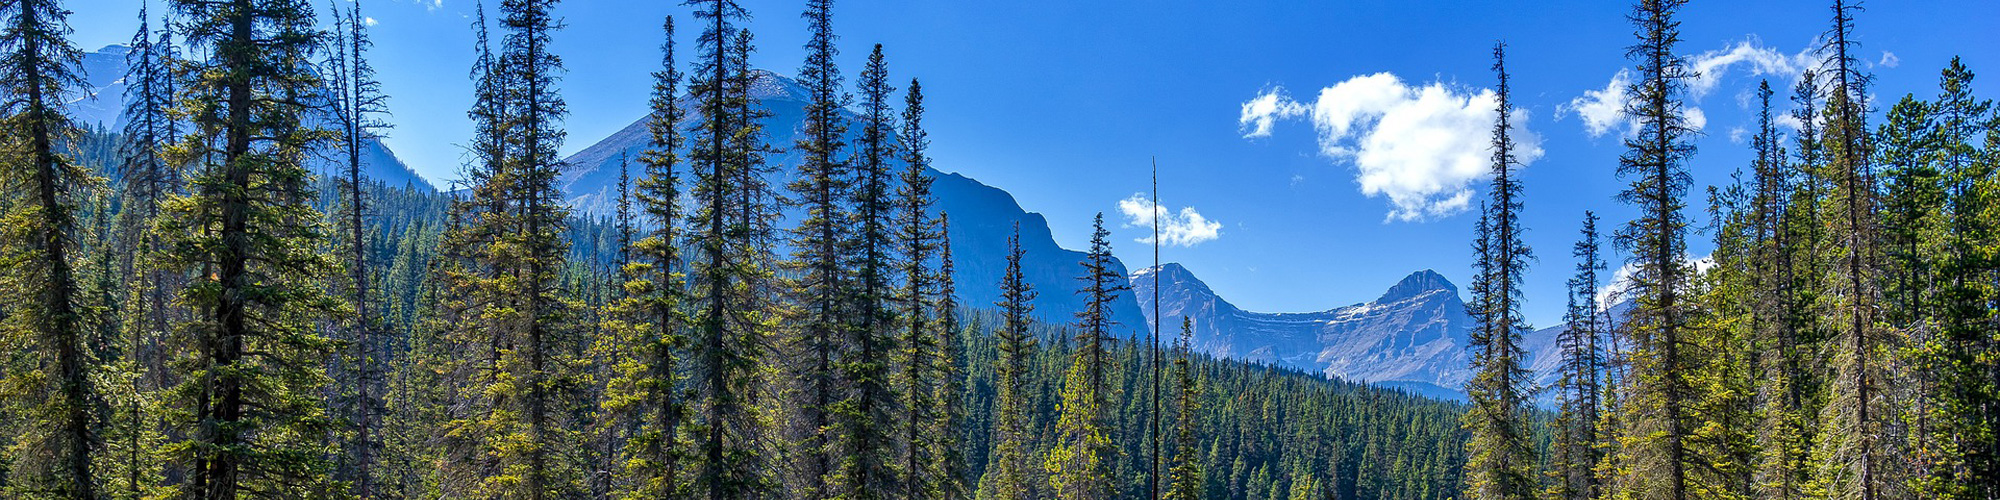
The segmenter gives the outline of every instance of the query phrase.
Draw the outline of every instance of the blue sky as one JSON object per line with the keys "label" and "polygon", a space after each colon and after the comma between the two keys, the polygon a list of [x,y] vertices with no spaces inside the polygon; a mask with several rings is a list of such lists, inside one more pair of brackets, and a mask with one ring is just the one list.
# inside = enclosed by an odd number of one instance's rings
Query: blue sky
{"label": "blue sky", "polygon": [[[1525,169],[1527,240],[1541,258],[1528,275],[1529,320],[1545,326],[1559,319],[1571,245],[1583,210],[1596,209],[1615,227],[1633,214],[1611,198],[1623,184],[1613,175],[1621,134],[1602,92],[1627,65],[1622,49],[1633,40],[1625,2],[1603,0],[1258,2],[1037,0],[1006,2],[884,0],[838,2],[834,19],[850,83],[872,43],[883,43],[895,79],[923,78],[936,164],[1011,191],[1025,208],[1048,215],[1060,244],[1084,247],[1093,212],[1122,221],[1120,203],[1147,189],[1148,158],[1158,157],[1163,204],[1185,228],[1164,259],[1184,263],[1226,298],[1246,309],[1265,311],[1319,310],[1371,299],[1406,274],[1429,267],[1462,284],[1468,282],[1471,217],[1453,201],[1483,196],[1483,181],[1464,160],[1485,142],[1492,44],[1507,41],[1515,102],[1540,153]],[[1696,2],[1684,10],[1682,52],[1709,66],[1696,105],[1707,122],[1692,164],[1698,193],[1749,161],[1739,130],[1752,126],[1748,95],[1760,77],[1788,89],[1830,16],[1826,0]],[[453,177],[468,133],[471,0],[365,0],[364,14],[374,19],[375,60],[397,124],[387,143],[420,173],[436,181]],[[569,68],[562,87],[571,111],[567,152],[577,150],[640,117],[657,56],[660,18],[689,8],[662,1],[571,0],[556,10],[568,23],[554,46]],[[1983,75],[1974,90],[1990,98],[2000,73],[2000,3],[1987,0],[1877,1],[1858,19],[1859,39],[1882,104],[1908,93],[1934,95],[1937,71],[1955,54]],[[759,46],[754,65],[789,74],[800,65],[805,34],[800,2],[748,1]],[[129,39],[140,0],[70,0],[75,38],[86,51]],[[1150,263],[1145,226],[1114,226],[1114,247],[1130,266]],[[1696,240],[1693,253],[1705,254],[1711,245]]]}

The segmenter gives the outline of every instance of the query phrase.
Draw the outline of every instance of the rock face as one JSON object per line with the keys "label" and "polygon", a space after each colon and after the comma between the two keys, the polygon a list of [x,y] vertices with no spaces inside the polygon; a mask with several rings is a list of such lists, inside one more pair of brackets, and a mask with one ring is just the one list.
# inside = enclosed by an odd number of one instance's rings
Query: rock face
{"label": "rock face", "polygon": [[[949,214],[959,302],[971,308],[990,308],[999,299],[999,282],[1004,271],[1007,238],[1017,223],[1020,229],[1026,279],[1037,292],[1034,315],[1038,321],[1055,324],[1073,323],[1074,314],[1084,309],[1084,297],[1075,293],[1082,273],[1083,252],[1064,249],[1055,242],[1044,216],[1022,209],[1009,193],[961,175],[932,169],[926,172],[933,180],[934,210]],[[636,161],[650,139],[648,115],[565,159],[567,166],[557,183],[579,216],[605,217],[614,213],[621,158],[634,176],[641,175],[644,167]],[[759,70],[751,94],[770,116],[762,120],[767,144],[790,151],[802,132],[808,95],[796,82],[774,73]],[[1117,293],[1112,308],[1115,337],[1143,336],[1147,324],[1131,291]],[[768,184],[781,192],[797,171],[800,155],[787,151],[766,155],[766,163],[771,167]],[[858,116],[843,112],[849,124],[848,144],[852,145],[859,134]],[[1128,270],[1114,259],[1113,271],[1123,274]],[[892,173],[901,174],[902,162],[891,163]],[[691,100],[682,98],[683,109],[693,109]],[[699,114],[689,119],[690,127]]]}
{"label": "rock face", "polygon": [[[1270,313],[1245,311],[1218,296],[1187,269],[1177,264],[1166,264],[1157,269],[1144,269],[1131,276],[1135,295],[1149,298],[1155,285],[1160,287],[1162,320],[1173,326],[1183,315],[1194,320],[1194,346],[1209,354],[1301,369],[1350,380],[1403,387],[1418,393],[1440,396],[1456,396],[1470,377],[1468,347],[1471,322],[1456,286],[1435,271],[1423,270],[1407,276],[1372,301],[1316,312]],[[1552,338],[1556,328],[1530,333],[1522,342],[1529,351],[1527,363],[1537,368],[1554,362]],[[1150,298],[1139,304],[1151,320]]]}

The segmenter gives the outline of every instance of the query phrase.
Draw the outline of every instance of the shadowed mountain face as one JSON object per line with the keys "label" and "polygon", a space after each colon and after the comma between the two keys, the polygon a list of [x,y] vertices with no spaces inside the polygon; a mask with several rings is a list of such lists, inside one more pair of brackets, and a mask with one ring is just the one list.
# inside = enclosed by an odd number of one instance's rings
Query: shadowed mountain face
{"label": "shadowed mountain face", "polygon": [[[1246,312],[1218,296],[1187,269],[1177,264],[1165,264],[1158,269],[1144,269],[1130,277],[1150,320],[1152,288],[1160,286],[1162,320],[1172,327],[1182,316],[1193,318],[1195,348],[1210,354],[1296,368],[1345,379],[1398,386],[1433,396],[1459,396],[1464,383],[1469,380],[1469,330],[1473,325],[1456,286],[1434,271],[1424,270],[1409,275],[1374,300],[1318,312],[1290,313]],[[1554,366],[1554,328],[1534,332],[1523,339],[1531,367]],[[1553,373],[1537,372],[1538,378]]]}
{"label": "shadowed mountain face", "polygon": [[[1055,241],[1042,215],[1022,209],[1009,193],[958,174],[928,170],[933,179],[934,209],[949,214],[959,303],[975,308],[989,308],[999,299],[999,283],[1005,268],[1006,240],[1016,223],[1020,224],[1024,274],[1039,295],[1034,304],[1038,322],[1068,324],[1084,306],[1084,297],[1074,292],[1081,286],[1083,252],[1061,248]],[[633,176],[642,175],[643,167],[637,161],[650,139],[647,119],[641,119],[566,159],[567,167],[557,183],[579,216],[605,217],[615,213],[620,158],[627,162]],[[771,116],[763,120],[766,143],[786,151],[768,155],[765,162],[773,167],[769,184],[780,191],[795,176],[801,156],[791,150],[804,126],[804,108],[810,96],[793,80],[760,69],[751,94]],[[1119,337],[1143,336],[1147,324],[1131,291],[1120,292],[1113,303],[1114,334]],[[848,144],[852,145],[859,132],[858,116],[844,112],[849,126]],[[891,163],[892,173],[899,173],[905,166],[899,160]],[[1114,259],[1113,271],[1124,275],[1126,268]],[[690,113],[689,127],[699,119],[698,113]],[[683,109],[694,108],[684,96]]]}
{"label": "shadowed mountain face", "polygon": [[[116,131],[124,126],[123,110],[127,86],[124,80],[128,67],[126,56],[130,49],[122,45],[112,45],[84,54],[83,66],[87,88],[77,89],[77,93],[65,100],[72,116],[80,126],[100,126]],[[405,164],[380,140],[371,138],[365,141],[361,150],[363,174],[372,180],[394,187],[414,186],[429,189],[435,189],[430,183]],[[344,172],[344,160],[335,160],[336,152],[330,145],[308,156],[309,169],[319,174]]]}

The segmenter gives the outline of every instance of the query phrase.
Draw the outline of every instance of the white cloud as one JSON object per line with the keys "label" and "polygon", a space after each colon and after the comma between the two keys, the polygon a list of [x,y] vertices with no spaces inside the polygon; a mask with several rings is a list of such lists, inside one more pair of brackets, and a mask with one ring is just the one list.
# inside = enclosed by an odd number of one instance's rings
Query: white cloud
{"label": "white cloud", "polygon": [[1269,137],[1276,120],[1298,116],[1306,112],[1308,107],[1291,100],[1279,86],[1273,88],[1242,104],[1242,108],[1239,120],[1239,129],[1243,131],[1243,137],[1248,138]]}
{"label": "white cloud", "polygon": [[1627,92],[1631,78],[1629,70],[1621,69],[1611,79],[1604,89],[1598,90],[1588,90],[1582,95],[1558,107],[1558,117],[1573,112],[1583,119],[1586,131],[1590,137],[1596,138],[1615,131],[1621,136],[1629,133],[1637,127],[1625,114],[1625,107],[1628,99]]}
{"label": "white cloud", "polygon": [[[1688,94],[1685,105],[1687,125],[1696,130],[1704,129],[1707,124],[1706,114],[1696,104],[1719,87],[1732,72],[1740,68],[1751,77],[1777,77],[1774,86],[1782,88],[1784,82],[1790,82],[1818,63],[1818,57],[1809,49],[1788,55],[1764,45],[1753,37],[1722,49],[1708,51],[1687,57],[1688,67],[1694,75],[1687,80]],[[1615,132],[1622,137],[1636,132],[1636,123],[1624,115],[1624,108],[1629,98],[1628,87],[1633,83],[1631,69],[1619,69],[1603,89],[1589,90],[1558,108],[1560,114],[1575,113],[1583,119],[1586,133],[1594,138]],[[1750,100],[1746,94],[1738,98],[1739,105],[1748,107]]]}
{"label": "white cloud", "polygon": [[[1495,122],[1496,96],[1489,90],[1470,91],[1436,83],[1413,86],[1386,72],[1352,78],[1322,90],[1310,104],[1289,100],[1279,88],[1264,92],[1244,104],[1239,124],[1246,130],[1245,137],[1268,136],[1271,124],[1279,119],[1308,115],[1318,133],[1320,152],[1329,157],[1355,166],[1359,188],[1366,196],[1386,196],[1393,205],[1388,220],[1416,221],[1463,212],[1472,197],[1471,183],[1486,177],[1490,169],[1490,134]],[[1518,159],[1524,166],[1542,156],[1538,138],[1526,128],[1527,112],[1517,111],[1513,123]]]}
{"label": "white cloud", "polygon": [[[1637,271],[1637,264],[1633,262],[1628,262],[1615,271],[1611,280],[1601,286],[1596,293],[1596,300],[1600,308],[1608,309],[1620,302],[1637,298],[1630,295],[1634,277]],[[1712,254],[1688,261],[1684,261],[1684,264],[1692,265],[1696,274],[1702,274],[1714,267],[1716,263]]]}
{"label": "white cloud", "polygon": [[1892,52],[1887,51],[1883,51],[1882,56],[1877,64],[1889,68],[1897,68],[1900,64],[1900,58]]}
{"label": "white cloud", "polygon": [[[1207,219],[1192,207],[1184,207],[1176,214],[1150,200],[1143,194],[1136,193],[1118,203],[1118,209],[1126,218],[1125,227],[1142,227],[1151,228],[1156,216],[1159,223],[1159,235],[1163,245],[1188,247],[1218,238],[1222,223]],[[1135,240],[1142,243],[1153,243],[1151,234]]]}
{"label": "white cloud", "polygon": [[375,26],[379,24],[378,20],[372,17],[363,17],[363,24],[367,26],[371,27]]}

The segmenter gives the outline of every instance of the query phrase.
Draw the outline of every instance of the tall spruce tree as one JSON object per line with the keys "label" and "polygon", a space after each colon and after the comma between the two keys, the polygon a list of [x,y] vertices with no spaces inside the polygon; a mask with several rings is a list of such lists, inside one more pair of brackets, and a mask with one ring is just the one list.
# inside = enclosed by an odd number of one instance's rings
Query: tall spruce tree
{"label": "tall spruce tree", "polygon": [[1075,344],[1069,368],[1063,380],[1055,441],[1046,462],[1052,492],[1056,498],[1071,499],[1110,498],[1118,485],[1111,473],[1111,465],[1116,462],[1118,450],[1113,443],[1110,415],[1112,411],[1107,373],[1115,367],[1109,351],[1114,340],[1110,331],[1114,324],[1110,317],[1112,301],[1118,292],[1129,289],[1123,277],[1111,268],[1112,258],[1103,216],[1100,212],[1094,219],[1091,245],[1082,263],[1084,287],[1077,292],[1085,297],[1085,308],[1077,313]]}
{"label": "tall spruce tree", "polygon": [[635,259],[625,267],[627,296],[623,302],[622,352],[618,354],[603,403],[609,425],[625,428],[624,459],[620,495],[631,498],[673,497],[684,493],[683,471],[689,458],[679,432],[687,417],[680,391],[681,377],[680,359],[684,355],[687,320],[682,308],[687,299],[681,275],[680,234],[683,214],[679,184],[684,113],[677,102],[682,76],[675,63],[674,19],[670,16],[664,19],[661,68],[654,72],[648,127],[649,141],[639,158],[645,169],[636,193],[645,234],[627,250]]}
{"label": "tall spruce tree", "polygon": [[1596,214],[1586,210],[1578,241],[1572,246],[1572,255],[1577,261],[1574,275],[1567,283],[1568,301],[1563,329],[1557,334],[1556,342],[1562,356],[1556,388],[1558,415],[1554,421],[1549,461],[1550,486],[1547,492],[1550,499],[1597,499],[1600,491],[1596,470],[1601,460],[1599,423],[1601,407],[1603,354],[1599,341],[1603,330],[1597,298],[1598,273],[1607,268],[1600,256]]}
{"label": "tall spruce tree", "polygon": [[184,111],[197,131],[173,148],[174,163],[194,174],[191,195],[171,201],[161,234],[172,235],[168,265],[196,274],[181,298],[199,316],[188,326],[194,347],[178,362],[181,382],[171,396],[186,438],[163,449],[189,476],[179,486],[182,497],[222,500],[255,495],[305,497],[327,494],[328,448],[320,438],[333,428],[318,393],[327,382],[322,364],[334,346],[312,324],[337,304],[314,283],[330,274],[330,260],[315,250],[322,235],[303,160],[328,134],[307,125],[308,102],[323,89],[308,60],[322,40],[304,0],[236,0],[228,2],[176,1],[188,44],[211,53],[191,71]]}
{"label": "tall spruce tree", "polygon": [[[972,497],[968,474],[968,447],[974,440],[966,437],[974,431],[968,428],[967,391],[968,357],[965,349],[955,282],[955,268],[950,240],[950,214],[941,211],[937,217],[937,251],[939,263],[936,272],[937,288],[932,314],[936,321],[937,353],[934,361],[936,382],[934,400],[938,406],[931,423],[935,433],[930,454],[938,463],[938,497],[947,500],[964,500]],[[921,132],[905,136],[922,136]],[[906,125],[915,121],[906,119]]]}
{"label": "tall spruce tree", "polygon": [[903,167],[895,202],[895,238],[900,249],[902,288],[896,298],[901,307],[900,360],[902,371],[898,386],[903,395],[901,424],[903,498],[938,498],[952,488],[947,464],[937,443],[954,429],[942,426],[939,393],[942,353],[939,311],[935,307],[941,275],[930,266],[938,251],[940,218],[932,216],[933,198],[929,174],[928,139],[922,127],[923,95],[919,81],[912,79],[905,96],[900,138]]}
{"label": "tall spruce tree", "polygon": [[1037,490],[1032,483],[1030,442],[1036,438],[1030,426],[1032,371],[1036,342],[1029,329],[1036,293],[1025,279],[1022,267],[1024,254],[1019,241],[1019,227],[1017,222],[1009,237],[1005,271],[1000,285],[1001,295],[995,306],[1002,314],[1000,329],[996,333],[999,355],[995,369],[996,395],[992,453],[986,475],[981,480],[980,490],[998,500],[1022,500],[1034,498]]}
{"label": "tall spruce tree", "polygon": [[1482,499],[1527,499],[1535,496],[1535,482],[1530,473],[1536,462],[1526,422],[1528,387],[1527,371],[1521,361],[1525,354],[1519,339],[1530,330],[1521,315],[1521,277],[1532,254],[1522,240],[1518,212],[1521,208],[1521,185],[1514,173],[1519,164],[1510,127],[1513,110],[1509,97],[1509,76],[1505,68],[1504,44],[1495,44],[1493,69],[1498,77],[1496,118],[1492,136],[1491,204],[1486,211],[1486,231],[1490,241],[1481,245],[1486,288],[1479,332],[1472,340],[1474,375],[1467,392],[1474,405],[1465,417],[1465,424],[1472,437],[1468,442],[1467,497]]}
{"label": "tall spruce tree", "polygon": [[837,399],[835,364],[847,327],[848,274],[845,251],[851,225],[847,208],[851,170],[844,153],[847,128],[843,112],[852,99],[843,91],[840,73],[834,61],[838,53],[831,27],[831,0],[813,0],[802,15],[809,23],[808,57],[798,74],[810,97],[795,150],[802,155],[795,180],[788,186],[803,215],[791,233],[793,313],[786,349],[792,387],[785,435],[792,449],[787,458],[786,485],[793,498],[821,498],[831,495],[830,482],[838,454],[829,441],[830,409]]}
{"label": "tall spruce tree", "polygon": [[119,272],[130,280],[119,312],[122,320],[117,360],[108,359],[106,386],[116,385],[116,391],[104,391],[109,411],[105,416],[100,467],[105,492],[135,499],[154,491],[160,477],[154,451],[162,444],[156,405],[161,382],[160,343],[174,322],[185,320],[171,298],[177,293],[178,275],[153,264],[152,259],[162,248],[160,235],[152,229],[169,196],[180,193],[180,173],[167,163],[166,150],[177,132],[168,111],[172,107],[171,41],[167,30],[152,31],[149,4],[141,3],[139,28],[126,55],[124,126],[120,138],[116,183],[119,208],[109,242],[119,250]]}
{"label": "tall spruce tree", "polygon": [[855,143],[849,224],[855,229],[850,239],[849,325],[838,370],[846,394],[835,405],[833,416],[838,462],[833,481],[837,498],[864,499],[895,491],[896,478],[894,427],[897,400],[887,363],[896,346],[891,330],[897,319],[892,302],[894,193],[889,189],[891,162],[896,158],[895,119],[889,104],[892,92],[881,45],[876,44],[860,77],[861,132]]}
{"label": "tall spruce tree", "polygon": [[[1940,274],[1950,277],[1941,283],[1937,342],[1917,347],[1922,369],[1936,378],[1934,403],[1915,418],[1932,420],[1926,440],[1931,448],[1912,450],[1930,465],[1916,479],[1918,493],[1939,498],[1994,498],[2000,495],[2000,402],[2000,341],[1989,333],[1990,306],[2000,295],[1992,278],[2000,268],[1990,252],[2000,241],[1993,212],[1996,194],[1993,138],[2000,137],[2000,120],[1992,114],[1992,102],[1973,97],[1969,89],[1975,75],[1956,56],[1940,73],[1940,93],[1932,108],[1938,166],[1942,172],[1946,198],[1945,224],[1950,232]],[[1981,127],[1987,130],[1987,159],[1982,161],[1980,148],[1974,145]]]}
{"label": "tall spruce tree", "polygon": [[80,52],[68,40],[67,10],[54,0],[25,0],[0,6],[0,64],[7,68],[0,80],[0,118],[9,147],[0,164],[0,179],[6,198],[0,205],[5,247],[0,287],[10,305],[5,316],[4,345],[19,353],[6,368],[1,396],[20,430],[6,452],[12,467],[5,485],[10,495],[95,499],[99,490],[93,461],[99,406],[93,373],[99,363],[84,334],[86,319],[76,275],[76,208],[94,181],[62,148],[81,133],[64,109],[70,90],[83,87]]}
{"label": "tall spruce tree", "polygon": [[1686,225],[1683,200],[1690,182],[1684,162],[1695,150],[1688,138],[1695,132],[1688,123],[1681,98],[1693,74],[1675,48],[1680,40],[1679,23],[1674,17],[1685,0],[1641,0],[1629,17],[1637,28],[1638,43],[1627,49],[1627,56],[1637,64],[1624,113],[1637,123],[1637,132],[1624,141],[1628,151],[1620,157],[1619,174],[1633,180],[1619,199],[1636,206],[1640,216],[1616,233],[1619,245],[1632,251],[1632,287],[1637,299],[1623,330],[1630,340],[1628,395],[1624,402],[1623,433],[1619,462],[1630,469],[1619,493],[1638,497],[1683,500],[1697,495],[1690,476],[1704,465],[1687,442],[1697,423],[1687,407],[1695,396],[1692,381],[1687,295],[1691,286],[1691,271],[1684,259]]}
{"label": "tall spruce tree", "polygon": [[1805,374],[1804,346],[1799,336],[1795,294],[1792,254],[1797,251],[1787,219],[1794,187],[1770,105],[1774,92],[1766,81],[1761,83],[1757,94],[1759,106],[1757,134],[1753,138],[1753,191],[1750,209],[1750,236],[1753,241],[1750,258],[1751,328],[1760,383],[1753,398],[1760,421],[1755,432],[1760,454],[1753,462],[1753,493],[1762,498],[1794,499],[1804,497],[1806,482],[1811,476],[1809,428],[1810,418],[1804,411],[1807,395],[1801,381]]}
{"label": "tall spruce tree", "polygon": [[736,29],[733,23],[748,16],[740,4],[730,0],[696,1],[695,16],[706,24],[698,42],[701,55],[691,76],[690,92],[701,117],[691,135],[688,162],[694,173],[689,229],[696,244],[689,268],[692,342],[689,375],[691,419],[688,425],[698,465],[688,496],[715,499],[761,498],[775,487],[767,466],[769,420],[760,401],[760,372],[770,332],[769,192],[762,180],[766,148],[757,119],[764,113],[750,100],[749,89],[755,76],[748,71],[746,56],[753,50],[748,32]]}
{"label": "tall spruce tree", "polygon": [[1200,417],[1202,392],[1191,368],[1193,324],[1191,318],[1184,315],[1181,330],[1172,348],[1174,354],[1173,369],[1175,400],[1173,412],[1175,416],[1174,441],[1174,453],[1168,467],[1171,476],[1165,491],[1165,498],[1172,500],[1194,500],[1202,498],[1203,474],[1201,457],[1195,456],[1201,449],[1201,424]]}

